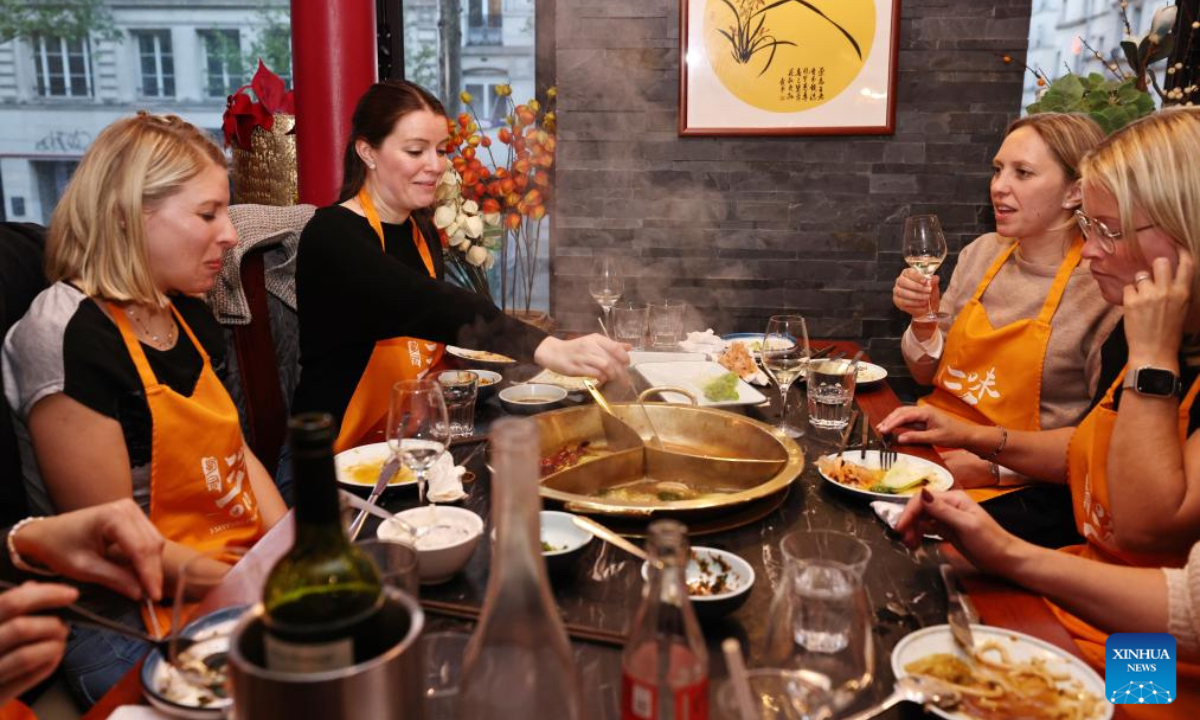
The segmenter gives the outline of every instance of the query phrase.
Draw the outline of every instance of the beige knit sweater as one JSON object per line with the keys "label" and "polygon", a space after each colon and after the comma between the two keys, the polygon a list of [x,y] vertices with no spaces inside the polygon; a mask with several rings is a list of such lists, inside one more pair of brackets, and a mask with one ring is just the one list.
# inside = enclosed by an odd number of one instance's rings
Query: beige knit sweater
{"label": "beige knit sweater", "polygon": [[[1077,424],[1087,412],[1099,375],[1101,346],[1120,317],[1120,309],[1106,304],[1085,262],[1074,270],[1054,318],[1042,376],[1040,412],[1041,429],[1052,429]],[[940,359],[944,337],[953,321],[973,295],[983,276],[996,258],[1007,248],[1009,241],[994,233],[979,237],[960,251],[955,270],[941,301],[941,310],[950,314],[950,318],[942,323],[940,334],[923,345],[913,335],[910,328],[903,337],[902,350],[913,377],[919,382],[931,384]],[[1049,292],[1059,265],[1040,265],[1024,260],[1018,251],[1009,258],[980,299],[991,324],[997,328],[1019,320],[1037,317]],[[1038,358],[1030,357],[1028,362],[1037,362]]]}
{"label": "beige knit sweater", "polygon": [[1194,658],[1200,656],[1200,542],[1191,549],[1187,565],[1183,569],[1164,568],[1168,586],[1169,631],[1177,640],[1177,652],[1181,655],[1188,655]]}

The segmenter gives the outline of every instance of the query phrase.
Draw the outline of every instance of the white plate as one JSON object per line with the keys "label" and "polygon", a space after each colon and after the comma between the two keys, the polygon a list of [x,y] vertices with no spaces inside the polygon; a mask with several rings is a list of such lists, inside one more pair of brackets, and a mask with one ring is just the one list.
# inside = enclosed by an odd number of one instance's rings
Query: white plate
{"label": "white plate", "polygon": [[702,361],[707,359],[706,353],[684,352],[652,351],[629,351],[630,365],[636,365],[647,363],[675,362],[684,361]]}
{"label": "white plate", "polygon": [[516,360],[503,355],[498,354],[485,351],[467,349],[459,347],[447,345],[445,349],[450,355],[476,363],[487,365],[502,366],[515,364]]}
{"label": "white plate", "polygon": [[[1105,701],[1105,685],[1103,680],[1083,661],[1055,646],[1023,633],[990,626],[972,624],[971,629],[976,644],[988,641],[997,641],[1006,647],[1012,661],[1027,661],[1036,658],[1045,658],[1051,671],[1067,673],[1080,682],[1085,690],[1097,696],[1104,711],[1088,720],[1107,720],[1113,716],[1113,705]],[[919,630],[903,638],[894,648],[891,661],[893,672],[897,678],[908,676],[903,666],[924,657],[939,653],[948,653],[962,658],[966,657],[954,641],[948,625],[937,625]],[[970,716],[960,712],[953,712],[932,708],[932,712],[949,720],[970,720]]]}
{"label": "white plate", "polygon": [[[935,472],[935,478],[926,486],[930,491],[939,492],[950,490],[954,481],[950,472],[936,463],[914,456],[901,453],[897,457],[918,468],[928,468]],[[888,500],[906,501],[915,491],[897,494],[890,494],[855,488],[835,481],[819,469],[821,461],[835,457],[834,455],[826,455],[818,459],[817,470],[825,480],[840,489],[870,497]],[[870,469],[877,469],[881,467],[879,450],[867,450],[865,459],[861,457],[859,450],[849,450],[840,455],[845,460]]]}
{"label": "white plate", "polygon": [[[738,395],[736,400],[712,402],[704,396],[703,386],[708,382],[730,371],[715,362],[699,361],[681,362],[647,363],[633,367],[651,386],[673,386],[682,388],[692,392],[700,406],[713,407],[745,405],[755,405],[768,401],[765,396],[745,382],[739,379],[736,388]],[[664,399],[670,402],[687,403],[686,398],[677,393],[664,393]]]}
{"label": "white plate", "polygon": [[[335,455],[335,468],[339,483],[347,487],[360,489],[365,488],[369,490],[373,488],[383,464],[391,457],[392,452],[386,441],[352,448]],[[389,489],[415,484],[416,478],[411,471],[402,466],[397,474],[388,485]],[[355,467],[364,468],[355,473]]]}
{"label": "white plate", "polygon": [[[720,337],[731,345],[734,342],[741,342],[747,345],[747,348],[753,356],[757,357],[760,355],[760,351],[765,333],[730,333]],[[778,347],[782,349],[793,347],[795,344],[794,339],[789,340],[784,337],[781,341],[786,344],[780,344],[780,339],[772,343],[773,348]]]}
{"label": "white plate", "polygon": [[873,385],[885,379],[888,375],[887,370],[881,366],[875,364],[860,361],[856,371],[856,385],[859,387],[865,387]]}

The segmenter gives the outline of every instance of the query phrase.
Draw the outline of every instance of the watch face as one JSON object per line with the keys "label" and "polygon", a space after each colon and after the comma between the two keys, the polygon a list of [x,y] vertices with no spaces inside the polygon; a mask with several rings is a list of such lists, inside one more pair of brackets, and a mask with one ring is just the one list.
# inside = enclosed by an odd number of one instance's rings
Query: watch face
{"label": "watch face", "polygon": [[1175,374],[1167,370],[1156,368],[1141,368],[1137,374],[1136,383],[1136,391],[1143,394],[1167,397],[1175,393],[1177,380]]}

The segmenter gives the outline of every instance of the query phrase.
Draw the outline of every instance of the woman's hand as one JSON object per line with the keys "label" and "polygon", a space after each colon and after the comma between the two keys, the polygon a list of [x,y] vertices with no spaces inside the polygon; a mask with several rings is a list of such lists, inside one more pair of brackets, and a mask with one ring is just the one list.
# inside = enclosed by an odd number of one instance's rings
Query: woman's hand
{"label": "woman's hand", "polygon": [[1190,253],[1180,249],[1177,267],[1172,272],[1170,260],[1165,257],[1155,258],[1152,264],[1152,274],[1139,273],[1134,284],[1125,286],[1123,300],[1125,333],[1128,341],[1130,368],[1145,365],[1175,368],[1185,319],[1189,309],[1194,267],[1194,261]]}
{"label": "woman's hand", "polygon": [[935,276],[926,276],[912,268],[907,268],[898,276],[893,289],[893,302],[897,308],[911,315],[915,318],[927,315],[932,308],[935,312],[940,304],[939,278]]}
{"label": "woman's hand", "polygon": [[978,426],[960,420],[936,408],[928,406],[903,406],[893,411],[879,423],[877,428],[880,434],[892,434],[900,444],[926,444],[952,448],[963,448],[970,445]]}
{"label": "woman's hand", "polygon": [[41,518],[22,527],[12,539],[17,551],[22,557],[73,579],[101,584],[135,601],[146,595],[155,600],[161,599],[163,576],[162,556],[164,540],[142,510],[132,500],[123,499],[59,515]]}
{"label": "woman's hand", "polygon": [[32,616],[36,611],[63,606],[78,599],[78,592],[73,588],[61,585],[28,582],[16,588],[0,594],[0,707],[46,679],[54,670],[62,658],[68,633],[68,627],[58,618]]}
{"label": "woman's hand", "polygon": [[962,491],[935,493],[923,490],[911,498],[895,528],[904,543],[910,547],[917,547],[926,533],[935,533],[952,543],[971,563],[981,570],[992,574],[1003,575],[1012,567],[1013,559],[1025,543],[1006,531],[983,509]]}
{"label": "woman's hand", "polygon": [[960,449],[952,449],[940,452],[942,460],[953,476],[958,488],[966,489],[993,486],[997,484],[998,480],[992,469],[992,463],[988,462],[971,452]]}
{"label": "woman's hand", "polygon": [[566,341],[549,336],[535,349],[534,362],[541,366],[568,376],[590,376],[606,382],[623,375],[630,362],[627,345],[617,342],[598,334],[592,334]]}

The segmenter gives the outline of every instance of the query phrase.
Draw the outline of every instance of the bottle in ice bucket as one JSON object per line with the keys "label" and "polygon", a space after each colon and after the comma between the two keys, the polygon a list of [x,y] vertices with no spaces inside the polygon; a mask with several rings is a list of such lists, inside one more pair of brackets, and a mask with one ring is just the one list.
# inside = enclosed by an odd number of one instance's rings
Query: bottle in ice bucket
{"label": "bottle in ice bucket", "polygon": [[384,598],[378,573],[373,563],[349,542],[342,525],[333,456],[334,426],[329,414],[315,413],[294,416],[288,424],[294,466],[295,508],[295,537],[293,546],[270,571],[263,590],[266,631],[264,640],[267,669],[289,672],[316,672],[349,666],[377,655],[379,632],[375,632]]}
{"label": "bottle in ice bucket", "polygon": [[642,602],[635,616],[632,631],[622,656],[622,685],[621,720],[708,720],[708,660],[703,638],[688,595],[685,574],[689,553],[685,525],[673,520],[659,520],[650,524],[647,548],[650,558],[650,565]]}
{"label": "bottle in ice bucket", "polygon": [[492,549],[490,573],[479,623],[465,651],[461,679],[458,718],[480,718],[579,720],[587,717],[581,679],[576,670],[564,625],[550,589],[541,546],[539,516],[540,445],[536,423],[530,419],[509,418],[496,421],[490,437],[495,470],[491,480],[492,516],[496,534]]}

